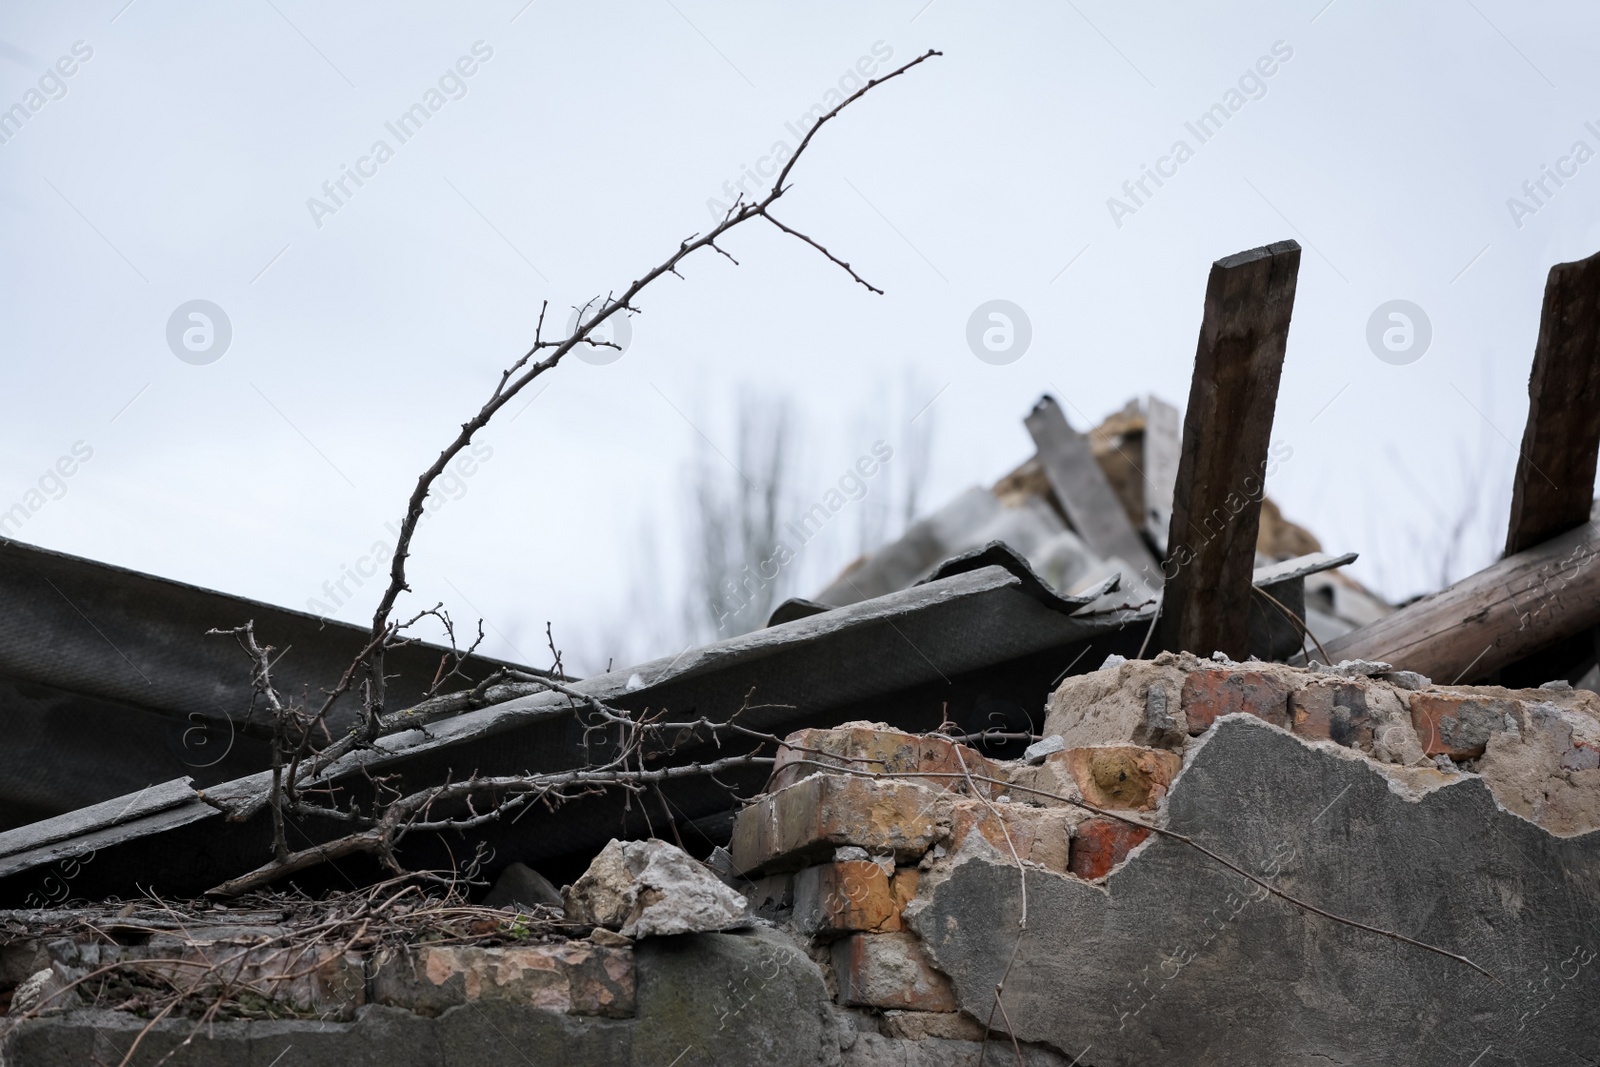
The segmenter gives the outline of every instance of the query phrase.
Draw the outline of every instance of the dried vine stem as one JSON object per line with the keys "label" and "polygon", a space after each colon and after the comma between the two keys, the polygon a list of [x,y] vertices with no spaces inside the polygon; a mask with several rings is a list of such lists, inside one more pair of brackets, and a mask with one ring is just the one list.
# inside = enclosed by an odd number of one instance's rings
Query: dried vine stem
{"label": "dried vine stem", "polygon": [[[670,721],[663,712],[630,714],[551,678],[523,676],[583,704],[587,711],[586,734],[601,732],[612,747],[610,758],[596,765],[537,774],[472,776],[389,798],[372,814],[280,796],[274,787],[274,807],[290,815],[331,818],[356,824],[362,828],[339,838],[297,851],[275,850],[273,858],[263,866],[211,889],[207,896],[232,897],[298,872],[354,854],[371,855],[397,875],[406,872],[395,851],[406,835],[422,832],[469,832],[513,816],[536,802],[553,807],[611,788],[638,795],[669,780],[711,776],[748,767],[772,765],[774,756],[761,754],[764,748],[782,744],[777,736],[744,726],[739,717],[768,706],[751,706],[749,693],[740,708],[724,722],[704,716],[688,721]],[[754,749],[710,760],[651,767],[648,762],[688,745],[708,742],[720,748],[728,738],[754,741]]]}

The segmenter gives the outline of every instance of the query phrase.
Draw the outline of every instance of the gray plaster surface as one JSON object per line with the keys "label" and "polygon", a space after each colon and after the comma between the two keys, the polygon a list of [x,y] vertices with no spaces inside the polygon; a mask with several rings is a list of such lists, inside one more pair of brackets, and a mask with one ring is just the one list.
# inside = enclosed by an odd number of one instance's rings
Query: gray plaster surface
{"label": "gray plaster surface", "polygon": [[[1178,841],[1153,836],[1100,886],[1038,869],[1027,872],[1027,930],[1019,934],[1021,873],[1016,867],[977,858],[955,868],[912,919],[969,1012],[984,1016],[1017,937],[1022,941],[1005,987],[1005,1007],[1019,1037],[1052,1045],[1094,1067],[1171,1064],[1259,1067],[1401,1064],[1476,1067],[1600,1063],[1600,832],[1561,839],[1498,807],[1479,777],[1387,770],[1345,750],[1313,747],[1250,716],[1228,716],[1206,736],[1166,798],[1169,825],[1310,904],[1465,955],[1495,975],[1493,980],[1454,960],[1309,913],[1263,891]],[[1409,792],[1395,779],[1407,776],[1424,790]]]}

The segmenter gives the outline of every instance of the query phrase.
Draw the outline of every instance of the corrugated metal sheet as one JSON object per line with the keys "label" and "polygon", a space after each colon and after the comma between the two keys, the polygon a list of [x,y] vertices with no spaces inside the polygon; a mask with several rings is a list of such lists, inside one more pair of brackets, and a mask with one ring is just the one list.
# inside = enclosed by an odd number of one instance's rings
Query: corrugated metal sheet
{"label": "corrugated metal sheet", "polygon": [[[1030,714],[1037,720],[1050,685],[1068,669],[1094,667],[1108,652],[1136,649],[1149,616],[1124,610],[1081,616],[1078,604],[1041,592],[1035,575],[1001,563],[986,564],[873,600],[825,612],[576,684],[577,689],[628,709],[667,708],[676,716],[729,716],[749,694],[760,707],[746,717],[751,726],[777,733],[865,716],[917,729],[931,729],[946,715],[968,727],[1026,725]],[[260,864],[269,853],[265,814],[231,825],[218,810],[197,799],[107,828],[86,825],[80,838],[31,847],[19,839],[10,856],[0,856],[0,901],[19,903],[72,848],[99,851],[75,876],[73,894],[91,897],[132,893],[136,884],[179,895],[196,893]],[[583,727],[565,696],[544,692],[382,738],[376,750],[352,755],[331,776],[347,784],[362,781],[362,772],[393,774],[396,788],[417,788],[451,775],[535,772],[578,765],[583,759]],[[555,815],[536,809],[488,838],[502,862],[558,863],[565,856],[587,855],[609,838],[645,826],[640,803],[614,794],[570,804]],[[690,781],[668,791],[671,811],[680,824],[713,828],[732,806],[726,791],[706,781]],[[266,782],[260,775],[205,790],[214,802],[258,794]],[[417,863],[447,862],[450,842],[418,841],[410,857]],[[738,783],[753,792],[765,778],[764,769]],[[343,827],[305,827],[306,834],[327,838]],[[652,816],[659,827],[668,816],[657,806]],[[705,753],[689,749],[675,758],[689,760]]]}

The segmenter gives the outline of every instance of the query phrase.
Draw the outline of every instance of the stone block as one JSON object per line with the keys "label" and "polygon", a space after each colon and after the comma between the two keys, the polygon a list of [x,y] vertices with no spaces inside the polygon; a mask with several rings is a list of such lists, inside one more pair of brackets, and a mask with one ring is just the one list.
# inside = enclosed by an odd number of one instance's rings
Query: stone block
{"label": "stone block", "polygon": [[879,864],[870,860],[851,860],[826,863],[806,868],[794,876],[794,923],[809,936],[825,936],[858,931],[887,932],[901,930],[900,911],[891,888],[891,880]]}
{"label": "stone block", "polygon": [[1045,808],[1016,803],[990,804],[973,800],[960,800],[949,804],[949,851],[955,854],[967,846],[967,839],[974,833],[995,850],[1003,862],[1013,862],[1012,849],[1016,850],[1016,858],[1060,872],[1067,871],[1073,827],[1084,817],[1080,809],[1063,807]]}
{"label": "stone block", "polygon": [[1209,728],[1215,719],[1223,715],[1242,712],[1254,715],[1272,724],[1286,728],[1290,725],[1289,706],[1290,686],[1275,672],[1232,669],[1202,669],[1191,672],[1184,681],[1181,693],[1181,706],[1189,735],[1199,735]]}
{"label": "stone block", "polygon": [[1150,830],[1109,818],[1095,817],[1086,820],[1078,826],[1072,842],[1069,871],[1081,878],[1092,880],[1103,877],[1124,860],[1130,851],[1150,836]]}
{"label": "stone block", "polygon": [[1179,712],[1179,699],[1186,673],[1180,663],[1194,661],[1165,653],[1153,660],[1135,660],[1064,680],[1050,696],[1043,734],[1061,736],[1067,748],[1113,743],[1127,743],[1173,748],[1182,747],[1185,735]]}
{"label": "stone block", "polygon": [[1027,763],[1033,765],[1042,764],[1047,756],[1053,753],[1063,751],[1066,747],[1064,739],[1059,735],[1051,735],[1029,745],[1024,752],[1024,758]]}
{"label": "stone block", "polygon": [[1519,709],[1517,701],[1455,694],[1415,693],[1409,698],[1412,722],[1426,756],[1443,755],[1455,760],[1476,758],[1484,753],[1490,736],[1505,729],[1508,720],[1515,724],[1515,714]]}
{"label": "stone block", "polygon": [[[709,934],[648,940],[638,946],[639,992],[629,1055],[604,1062],[644,1067],[759,1064],[763,1067],[820,1067],[838,1063],[839,1040],[825,979],[819,966],[794,939],[778,931],[760,928],[744,934]],[[513,1048],[504,1044],[495,1054],[503,1059],[461,1060],[463,1066],[503,1062],[526,1067]],[[569,1063],[560,1047],[535,1050],[532,1060],[541,1066]]]}
{"label": "stone block", "polygon": [[422,946],[412,951],[384,951],[376,961],[372,986],[374,1001],[431,1016],[464,1003],[499,1001],[554,1013],[624,1018],[634,1015],[636,986],[634,951],[626,948],[607,948],[583,940],[542,945],[484,948],[472,946]]}
{"label": "stone block", "polygon": [[844,1005],[915,1011],[954,1012],[958,1007],[949,979],[934,967],[919,939],[907,932],[877,934],[867,933],[854,934],[835,943],[832,952],[839,1002]]}
{"label": "stone block", "polygon": [[40,1016],[72,1011],[84,1006],[84,1000],[75,982],[80,976],[59,962],[52,961],[25,979],[12,991],[7,1015],[17,1018],[29,1013]]}
{"label": "stone block", "polygon": [[934,843],[939,798],[948,794],[915,782],[821,773],[753,801],[736,816],[729,848],[738,869],[746,875],[796,869],[812,861],[830,859],[836,846],[857,845],[874,855],[893,854],[898,862],[915,861]]}
{"label": "stone block", "polygon": [[1100,808],[1122,810],[1154,810],[1183,766],[1181,756],[1171,751],[1128,745],[1105,745],[1068,750],[1049,758],[1061,763],[1068,770],[1085,802]]}
{"label": "stone block", "polygon": [[608,843],[583,875],[566,891],[565,912],[570,921],[615,929],[632,938],[727,930],[748,925],[745,898],[680,849],[663,841],[613,841]]}
{"label": "stone block", "polygon": [[1048,757],[1038,765],[1015,766],[1011,769],[1009,789],[1013,802],[1049,807],[1069,806],[1073,801],[1082,799],[1081,794],[1067,767],[1060,760]]}
{"label": "stone block", "polygon": [[965,793],[975,785],[978,796],[998,795],[1004,788],[983,781],[968,782],[964,776],[1004,779],[993,764],[974,749],[939,736],[910,734],[879,723],[848,723],[833,729],[808,729],[792,733],[778,751],[768,789],[775,792],[831,766],[858,773],[885,774],[928,774],[916,781],[934,788]]}

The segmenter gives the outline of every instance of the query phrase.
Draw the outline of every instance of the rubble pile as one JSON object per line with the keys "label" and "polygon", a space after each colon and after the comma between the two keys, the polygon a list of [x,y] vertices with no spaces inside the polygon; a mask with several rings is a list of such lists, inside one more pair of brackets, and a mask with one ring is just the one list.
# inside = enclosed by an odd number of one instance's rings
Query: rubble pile
{"label": "rubble pile", "polygon": [[[1251,1033],[1284,1033],[1290,1040],[1246,1051],[1216,1043],[1217,1062],[1270,1064],[1307,1052],[1364,1063],[1405,1050],[1405,1062],[1454,1062],[1438,1050],[1464,1047],[1474,1032],[1522,1055],[1564,1047],[1563,1016],[1574,1024],[1600,1002],[1600,981],[1583,968],[1600,947],[1591,935],[1600,888],[1600,695],[1561,684],[1534,690],[1448,686],[1371,661],[1305,668],[1168,653],[1070,678],[1052,694],[1043,738],[1023,761],[996,762],[954,742],[858,723],[793,735],[767,793],[738,816],[731,847],[735,864],[756,878],[747,893],[756,912],[809,939],[840,1008],[872,1009],[883,1035],[918,1033],[977,1040],[1002,1027],[992,1008],[997,980],[1011,989],[1010,1032],[1070,1056],[1094,1045],[1093,1064],[1155,1062],[1166,1039],[1196,1048],[1190,1011],[1240,995],[1254,1004]],[[1491,979],[1458,962],[1441,971],[1439,955],[1340,925],[1269,894],[1265,885],[1368,926],[1383,926],[1373,891],[1404,907],[1415,855],[1425,851],[1448,873],[1435,900],[1417,902],[1421,923],[1393,920],[1390,930],[1420,940],[1438,929],[1457,934],[1437,945],[1497,972]],[[1398,998],[1420,1012],[1410,1028],[1328,1026],[1362,1000],[1345,982],[1380,990],[1374,1010]],[[1532,914],[1529,871],[1506,883],[1506,860],[1531,858],[1538,849],[1569,879],[1549,914]],[[1298,1003],[1262,997],[1250,977],[1217,966],[1229,954],[1270,968]],[[1258,878],[1257,884],[1154,832],[1178,826]],[[1328,974],[1329,945],[1348,940],[1352,958],[1379,953],[1383,961]],[[1177,1024],[1139,1016],[1160,991]],[[1235,918],[1251,905],[1272,922],[1272,937]],[[1566,966],[1559,1005],[1542,1003],[1557,963]],[[1427,825],[1426,846],[1396,831],[1420,817]],[[1391,856],[1362,850],[1361,837],[1377,834]],[[1451,1040],[1442,1047],[1430,1031],[1453,1017]],[[1238,747],[1260,750],[1271,767],[1229,753]],[[1295,960],[1294,944],[1316,947],[1317,959]],[[1295,1026],[1322,1032],[1318,1043],[1294,1038]],[[1213,957],[1177,980],[1202,950]],[[1309,814],[1293,811],[1295,800],[1316,802]]]}
{"label": "rubble pile", "polygon": [[[1051,695],[1041,737],[1017,760],[996,759],[944,734],[914,734],[863,720],[789,735],[766,788],[737,814],[728,851],[702,864],[663,840],[613,841],[560,897],[535,871],[513,864],[490,894],[503,908],[438,901],[412,887],[382,905],[280,899],[176,909],[148,901],[69,912],[9,912],[0,962],[11,1026],[0,1063],[52,1063],[40,1046],[105,1051],[144,1029],[164,993],[185,994],[142,1040],[150,1050],[177,1048],[199,1020],[249,1046],[268,1021],[406,1036],[441,1049],[466,1012],[513,1011],[550,1019],[565,1062],[644,1062],[671,1035],[747,1048],[768,1040],[779,1063],[956,1063],[987,1040],[1036,1064],[1064,1064],[1091,1045],[1093,1065],[1152,1062],[1168,1030],[1192,1034],[1192,1012],[1223,1001],[1256,1032],[1317,1035],[1248,1049],[1213,1046],[1233,1064],[1276,1063],[1294,1047],[1353,1063],[1404,1050],[1409,1062],[1440,1063],[1478,1038],[1524,1057],[1569,1046],[1568,1028],[1600,1002],[1592,921],[1600,894],[1600,695],[1561,683],[1534,690],[1449,686],[1373,661],[1304,668],[1167,653],[1067,678]],[[1366,1004],[1409,1003],[1417,1018],[1358,1027],[1329,1025]],[[1439,894],[1413,900],[1420,851]],[[1220,864],[1171,835],[1193,838],[1240,870]],[[1542,854],[1541,866],[1512,873],[1506,861]],[[1291,998],[1260,996],[1264,982],[1295,991]],[[997,981],[1008,989],[1003,1016],[994,1007]],[[1565,871],[1562,886],[1533,870]]]}
{"label": "rubble pile", "polygon": [[[1266,480],[1293,449],[1270,438],[1301,250],[1283,241],[1213,263],[1186,411],[1147,396],[1081,433],[1048,395],[1023,418],[1036,452],[991,488],[973,487],[849,569],[814,598],[785,601],[763,629],[587,679],[464,657],[444,690],[438,649],[395,658],[393,700],[365,739],[303,764],[294,790],[279,789],[260,705],[238,678],[179,638],[244,614],[298,648],[282,676],[309,690],[360,632],[152,577],[15,545],[0,582],[13,609],[0,618],[0,700],[24,730],[12,776],[0,775],[0,908],[0,1067],[262,1064],[767,1064],[798,1067],[946,1067],[990,1061],[1062,1067],[1407,1063],[1441,1067],[1596,1063],[1600,1051],[1600,637],[1600,403],[1600,256],[1550,270],[1503,558],[1435,594],[1392,607],[1339,572],[1357,553],[1330,553],[1265,498]],[[153,683],[128,681],[133,659],[152,664]]]}

